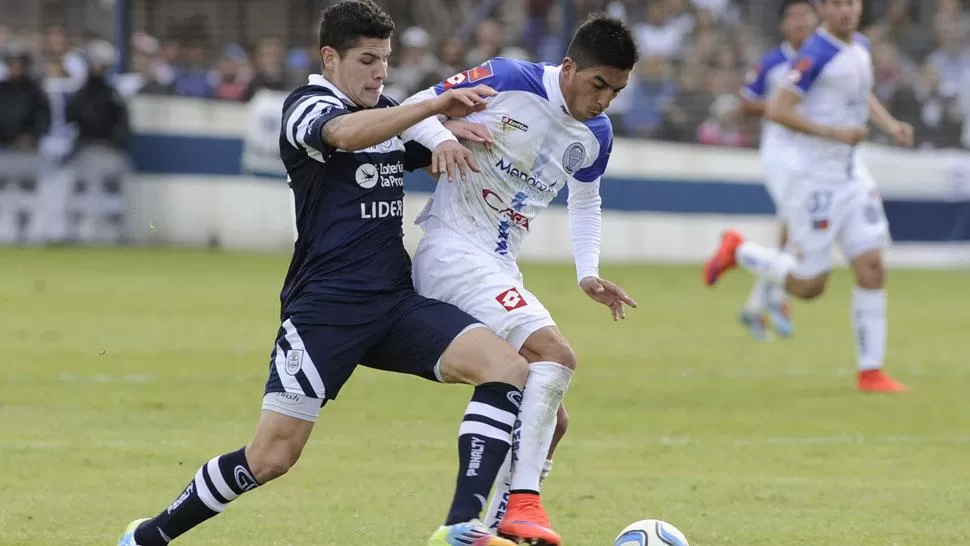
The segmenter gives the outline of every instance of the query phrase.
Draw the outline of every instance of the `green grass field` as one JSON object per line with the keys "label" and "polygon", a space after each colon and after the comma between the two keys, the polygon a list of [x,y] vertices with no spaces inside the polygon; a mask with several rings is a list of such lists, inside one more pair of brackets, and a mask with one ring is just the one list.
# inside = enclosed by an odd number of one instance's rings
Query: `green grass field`
{"label": "green grass field", "polygon": [[[837,274],[824,301],[796,306],[797,339],[786,342],[752,343],[733,319],[750,283],[745,273],[732,274],[715,290],[705,289],[695,268],[605,267],[604,275],[623,284],[642,306],[625,322],[612,324],[607,313],[575,289],[571,267],[526,267],[527,283],[547,304],[580,355],[580,369],[568,397],[572,424],[545,489],[546,504],[567,546],[608,546],[620,528],[639,518],[663,518],[682,528],[694,545],[970,545],[970,399],[967,386],[970,379],[970,275],[964,272],[892,272],[890,280],[890,370],[915,389],[908,395],[894,397],[856,394],[848,306],[849,277]],[[158,250],[1,250],[0,263],[0,545],[112,545],[129,519],[152,515],[169,503],[207,458],[243,446],[257,418],[271,344],[277,328],[278,290],[289,257]],[[453,481],[455,432],[470,390],[362,369],[324,412],[305,455],[290,475],[240,499],[224,514],[178,542],[187,545],[422,545],[445,514]]]}

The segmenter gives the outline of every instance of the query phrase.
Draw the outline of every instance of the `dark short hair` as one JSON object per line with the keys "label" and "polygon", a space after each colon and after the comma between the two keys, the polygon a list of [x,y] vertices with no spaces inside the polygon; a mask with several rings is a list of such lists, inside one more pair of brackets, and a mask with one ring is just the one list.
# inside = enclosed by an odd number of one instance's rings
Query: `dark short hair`
{"label": "dark short hair", "polygon": [[593,14],[576,31],[568,47],[566,56],[574,60],[579,70],[595,66],[606,66],[626,70],[632,70],[639,58],[639,54],[635,39],[630,29],[622,21],[604,14]]}
{"label": "dark short hair", "polygon": [[794,5],[801,4],[807,5],[815,9],[816,0],[783,0],[780,5],[778,15],[783,18],[787,12],[788,8]]}
{"label": "dark short hair", "polygon": [[369,38],[386,39],[390,37],[395,27],[393,20],[383,9],[371,0],[344,0],[327,8],[322,12],[319,33],[319,48],[330,47],[342,55],[349,49],[356,46],[361,40]]}

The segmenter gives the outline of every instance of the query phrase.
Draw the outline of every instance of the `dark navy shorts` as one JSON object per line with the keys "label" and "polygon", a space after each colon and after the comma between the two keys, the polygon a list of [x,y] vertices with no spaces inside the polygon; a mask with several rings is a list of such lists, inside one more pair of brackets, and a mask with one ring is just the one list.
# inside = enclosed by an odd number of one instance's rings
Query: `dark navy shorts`
{"label": "dark navy shorts", "polygon": [[367,302],[349,303],[307,298],[286,308],[270,359],[269,376],[265,390],[266,394],[283,392],[321,399],[321,404],[335,397],[358,365],[394,372],[415,375],[434,381],[441,381],[437,366],[441,356],[456,337],[479,322],[453,305],[422,297],[411,290],[391,296],[381,296]]}

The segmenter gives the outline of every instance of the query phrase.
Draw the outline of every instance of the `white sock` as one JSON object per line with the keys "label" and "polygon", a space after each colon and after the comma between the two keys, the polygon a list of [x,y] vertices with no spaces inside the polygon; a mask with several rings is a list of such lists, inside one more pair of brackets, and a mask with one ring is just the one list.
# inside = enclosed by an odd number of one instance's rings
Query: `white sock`
{"label": "white sock", "polygon": [[790,296],[782,285],[773,284],[769,284],[767,288],[767,300],[769,305],[777,307],[782,305],[790,300]]}
{"label": "white sock", "polygon": [[882,368],[886,348],[887,331],[886,298],[885,289],[866,289],[856,286],[853,291],[852,322],[856,340],[856,347],[858,366],[860,372]]}
{"label": "white sock", "polygon": [[750,292],[744,308],[748,312],[754,314],[759,314],[763,312],[767,305],[768,289],[773,286],[767,282],[761,277],[756,277],[755,282]]}
{"label": "white sock", "polygon": [[557,412],[562,402],[573,374],[571,369],[553,362],[539,362],[530,364],[519,415],[513,433],[511,491],[525,490],[538,492],[540,488],[540,477],[551,445],[556,423]]}
{"label": "white sock", "polygon": [[743,242],[736,251],[736,259],[738,264],[755,275],[764,279],[771,284],[784,285],[788,275],[795,266],[795,261],[792,256],[784,252],[772,249],[750,242]]}

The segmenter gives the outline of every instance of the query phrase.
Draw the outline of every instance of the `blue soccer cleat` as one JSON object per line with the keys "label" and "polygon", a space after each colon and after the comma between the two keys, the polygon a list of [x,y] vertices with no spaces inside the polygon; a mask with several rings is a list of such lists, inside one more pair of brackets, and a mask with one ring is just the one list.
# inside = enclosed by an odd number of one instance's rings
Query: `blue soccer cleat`
{"label": "blue soccer cleat", "polygon": [[748,331],[752,338],[758,341],[765,341],[767,338],[766,318],[762,313],[744,310],[739,313],[739,320],[744,327]]}
{"label": "blue soccer cleat", "polygon": [[768,312],[775,333],[781,338],[790,338],[793,334],[793,327],[791,315],[791,307],[788,301],[784,301],[777,304],[769,305]]}
{"label": "blue soccer cleat", "polygon": [[144,518],[135,520],[129,523],[117,545],[120,546],[139,546],[135,541],[134,535],[135,531],[141,523],[148,521],[148,518]]}

